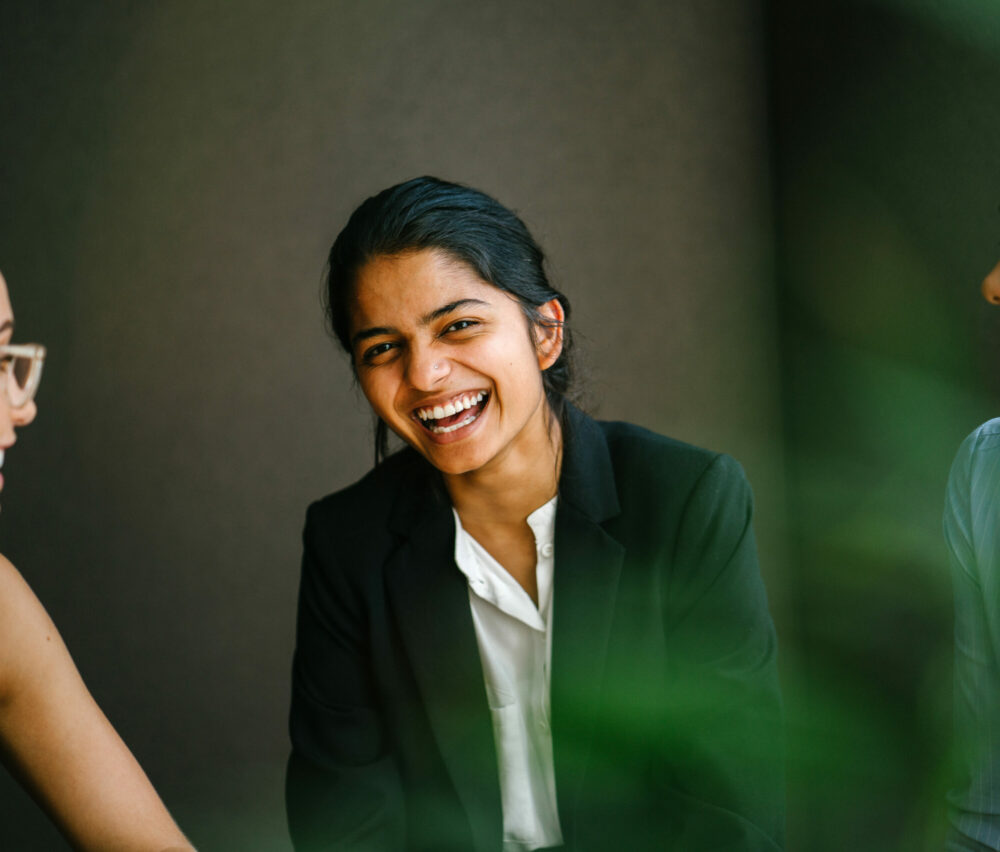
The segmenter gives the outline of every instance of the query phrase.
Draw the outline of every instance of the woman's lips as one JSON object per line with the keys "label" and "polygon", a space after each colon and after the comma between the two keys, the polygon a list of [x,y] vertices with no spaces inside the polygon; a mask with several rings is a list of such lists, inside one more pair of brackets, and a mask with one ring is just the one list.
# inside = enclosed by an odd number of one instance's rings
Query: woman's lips
{"label": "woman's lips", "polygon": [[443,403],[439,404],[423,406],[414,410],[414,415],[422,422],[446,420],[452,418],[482,401],[488,395],[485,390],[460,393]]}
{"label": "woman's lips", "polygon": [[459,394],[442,405],[426,406],[415,410],[413,416],[428,432],[437,437],[448,436],[471,425],[479,418],[489,402],[489,393],[484,391]]}

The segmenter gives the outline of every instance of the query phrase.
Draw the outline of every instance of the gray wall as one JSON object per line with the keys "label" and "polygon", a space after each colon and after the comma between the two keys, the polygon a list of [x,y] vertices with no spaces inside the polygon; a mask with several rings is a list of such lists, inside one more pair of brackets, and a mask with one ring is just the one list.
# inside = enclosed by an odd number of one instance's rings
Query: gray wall
{"label": "gray wall", "polygon": [[[369,416],[323,326],[319,297],[325,251],[351,209],[367,195],[405,178],[426,172],[476,185],[519,211],[550,254],[555,280],[572,299],[587,373],[586,403],[602,417],[625,419],[738,456],[756,485],[765,570],[780,605],[781,513],[761,27],[757,2],[403,2],[399,1],[258,3],[5,3],[0,6],[0,265],[9,281],[21,339],[45,342],[50,352],[36,421],[6,458],[0,548],[21,568],[58,623],[88,683],[194,841],[204,849],[285,849],[281,787],[301,522],[306,503],[361,476],[370,464]],[[51,829],[6,776],[0,777],[0,847],[54,849]]]}

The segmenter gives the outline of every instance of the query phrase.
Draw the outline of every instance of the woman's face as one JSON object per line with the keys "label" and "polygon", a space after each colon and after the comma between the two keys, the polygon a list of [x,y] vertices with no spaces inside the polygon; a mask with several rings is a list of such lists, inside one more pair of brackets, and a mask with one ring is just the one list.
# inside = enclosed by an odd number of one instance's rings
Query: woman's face
{"label": "woman's face", "polygon": [[[27,425],[35,418],[36,408],[34,400],[19,408],[11,407],[5,387],[0,394],[0,468],[2,468],[4,452],[16,441],[15,427]],[[14,318],[5,280],[0,273],[0,345],[10,344],[13,332]],[[3,487],[3,477],[0,473],[0,491]],[[5,379],[0,376],[0,383]]]}
{"label": "woman's face", "polygon": [[[516,456],[528,461],[549,438],[541,371],[555,363],[561,350],[561,328],[537,328],[534,341],[527,320],[515,298],[480,279],[469,267],[438,250],[430,249],[371,259],[358,273],[351,325],[352,351],[360,384],[375,413],[403,439],[445,474],[459,474],[493,468]],[[558,322],[564,318],[560,304],[555,300],[539,307],[543,314]]]}

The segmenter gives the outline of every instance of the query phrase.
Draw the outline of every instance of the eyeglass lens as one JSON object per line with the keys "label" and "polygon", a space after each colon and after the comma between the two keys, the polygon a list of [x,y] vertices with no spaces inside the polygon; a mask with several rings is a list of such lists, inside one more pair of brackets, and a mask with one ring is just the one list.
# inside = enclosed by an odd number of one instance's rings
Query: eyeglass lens
{"label": "eyeglass lens", "polygon": [[32,373],[33,363],[33,359],[25,357],[14,356],[11,373],[20,391],[27,388]]}
{"label": "eyeglass lens", "polygon": [[40,360],[27,356],[9,355],[0,360],[3,372],[0,372],[9,402],[15,407],[19,407],[28,403],[33,396],[37,386],[41,365]]}

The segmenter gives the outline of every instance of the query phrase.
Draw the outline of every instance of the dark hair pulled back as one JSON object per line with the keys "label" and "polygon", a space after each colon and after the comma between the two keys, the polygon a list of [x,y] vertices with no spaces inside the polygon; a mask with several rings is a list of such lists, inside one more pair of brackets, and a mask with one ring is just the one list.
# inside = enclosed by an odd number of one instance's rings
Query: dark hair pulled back
{"label": "dark hair pulled back", "polygon": [[[537,308],[554,298],[560,302],[567,322],[571,312],[568,298],[552,287],[544,270],[544,253],[519,217],[486,193],[461,185],[426,176],[395,185],[367,199],[355,210],[333,244],[329,256],[326,297],[328,317],[334,333],[344,350],[353,357],[350,336],[350,310],[358,273],[371,258],[437,248],[470,268],[484,281],[515,297],[532,328],[552,324]],[[565,430],[567,397],[572,379],[571,355],[572,337],[564,320],[562,352],[556,362],[543,372],[543,384],[549,406]],[[385,454],[385,424],[379,421],[376,436],[376,460]]]}

